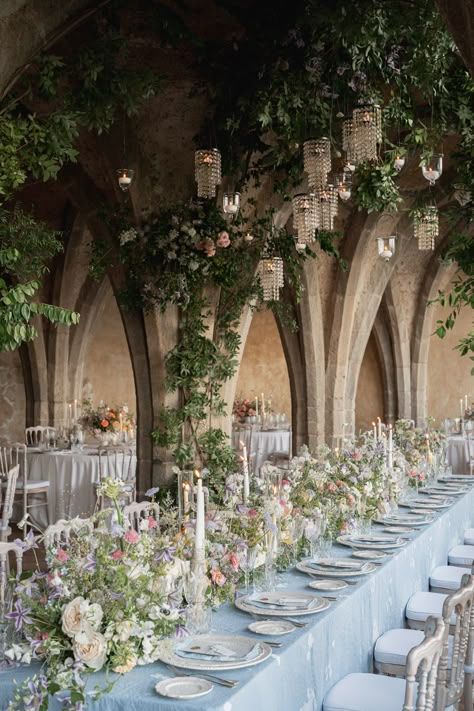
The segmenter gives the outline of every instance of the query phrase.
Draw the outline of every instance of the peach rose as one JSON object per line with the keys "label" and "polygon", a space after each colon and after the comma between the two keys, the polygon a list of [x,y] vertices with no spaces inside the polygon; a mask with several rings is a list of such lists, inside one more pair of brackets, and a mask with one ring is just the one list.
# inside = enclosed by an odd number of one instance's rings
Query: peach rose
{"label": "peach rose", "polygon": [[76,660],[82,662],[87,666],[96,671],[102,668],[106,659],[106,641],[104,636],[100,633],[89,628],[76,635],[73,644],[73,651]]}
{"label": "peach rose", "polygon": [[216,242],[217,246],[220,247],[225,248],[229,246],[230,245],[230,241],[229,234],[225,231],[221,231],[218,235]]}
{"label": "peach rose", "polygon": [[119,674],[124,674],[129,672],[136,666],[137,662],[137,656],[131,653],[130,655],[125,663],[118,665],[113,668],[113,671]]}
{"label": "peach rose", "polygon": [[108,420],[104,419],[101,422],[101,426],[105,428],[107,428],[109,425],[110,424]]}

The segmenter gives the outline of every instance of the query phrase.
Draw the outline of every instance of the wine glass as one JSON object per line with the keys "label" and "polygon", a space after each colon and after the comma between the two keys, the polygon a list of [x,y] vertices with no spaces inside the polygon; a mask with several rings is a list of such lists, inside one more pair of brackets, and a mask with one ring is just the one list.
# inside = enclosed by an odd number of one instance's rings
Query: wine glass
{"label": "wine glass", "polygon": [[243,547],[239,555],[239,564],[241,569],[244,573],[245,589],[245,594],[248,595],[249,593],[249,576],[250,572],[254,570],[256,563],[257,556],[258,552],[258,546],[248,546]]}

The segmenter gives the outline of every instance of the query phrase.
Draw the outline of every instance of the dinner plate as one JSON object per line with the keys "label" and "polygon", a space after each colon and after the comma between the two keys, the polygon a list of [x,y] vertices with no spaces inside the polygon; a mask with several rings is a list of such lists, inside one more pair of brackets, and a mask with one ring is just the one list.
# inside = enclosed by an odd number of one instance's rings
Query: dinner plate
{"label": "dinner plate", "polygon": [[258,620],[248,625],[249,630],[257,634],[272,636],[278,636],[287,634],[292,632],[297,628],[288,620]]}
{"label": "dinner plate", "polygon": [[338,543],[345,546],[369,549],[390,549],[403,547],[407,542],[391,536],[387,536],[387,539],[391,539],[384,542],[364,542],[356,536],[342,535],[336,538]]}
{"label": "dinner plate", "polygon": [[335,578],[340,577],[344,578],[353,577],[374,573],[377,568],[373,563],[368,562],[361,564],[359,568],[351,567],[342,567],[344,564],[356,562],[348,558],[342,558],[322,559],[327,561],[331,561],[341,564],[332,568],[318,564],[318,559],[314,560],[308,559],[301,561],[296,564],[296,569],[304,573],[326,577],[330,577]]}
{"label": "dinner plate", "polygon": [[428,501],[422,498],[417,498],[412,500],[406,501],[400,501],[398,506],[409,508],[413,510],[416,509],[418,510],[423,509],[429,510],[448,508],[455,502],[446,500],[442,501]]}
{"label": "dinner plate", "polygon": [[378,520],[375,522],[386,526],[408,527],[417,526],[422,526],[429,525],[433,520],[432,514],[423,510],[421,515],[414,513],[406,514],[406,518],[398,518],[390,516]]}
{"label": "dinner plate", "polygon": [[365,549],[363,550],[353,550],[352,556],[360,559],[371,560],[379,560],[388,557],[389,554],[382,551],[376,550],[369,550]]}
{"label": "dinner plate", "polygon": [[309,587],[317,590],[329,592],[341,590],[349,586],[348,585],[347,582],[341,580],[321,579],[323,580],[316,580],[309,583]]}
{"label": "dinner plate", "polygon": [[271,647],[261,640],[256,645],[255,640],[248,637],[235,635],[198,635],[186,638],[188,646],[195,643],[196,651],[207,648],[211,645],[220,645],[233,650],[241,656],[245,653],[250,654],[257,646],[256,653],[249,659],[241,659],[236,660],[215,658],[216,659],[196,658],[179,656],[176,649],[180,642],[175,642],[174,647],[162,650],[159,659],[166,664],[185,669],[208,671],[220,671],[244,668],[257,665],[269,658],[272,652]]}
{"label": "dinner plate", "polygon": [[194,699],[208,694],[215,687],[211,682],[201,678],[192,676],[182,676],[163,680],[155,685],[155,691],[162,696],[177,699]]}
{"label": "dinner plate", "polygon": [[[255,595],[245,596],[236,599],[235,604],[237,608],[254,615],[275,616],[300,616],[314,614],[326,610],[329,606],[328,600],[322,598],[312,593],[304,593],[285,590],[281,591],[262,592]],[[280,600],[295,600],[295,605],[281,605]],[[309,607],[298,607],[298,601],[304,601],[309,600]]]}
{"label": "dinner plate", "polygon": [[406,525],[397,525],[395,526],[383,524],[385,525],[385,530],[388,532],[396,534],[406,534],[411,533],[415,531],[415,529]]}
{"label": "dinner plate", "polygon": [[459,488],[452,486],[433,486],[426,491],[434,495],[455,496],[459,496],[468,492],[470,490],[466,487]]}

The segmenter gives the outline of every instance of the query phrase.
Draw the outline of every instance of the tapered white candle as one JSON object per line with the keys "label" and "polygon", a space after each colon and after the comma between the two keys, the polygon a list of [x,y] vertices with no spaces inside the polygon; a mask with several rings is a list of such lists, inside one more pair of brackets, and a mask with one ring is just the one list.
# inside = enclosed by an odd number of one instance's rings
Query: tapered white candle
{"label": "tapered white candle", "polygon": [[190,485],[186,482],[182,484],[183,490],[183,505],[184,515],[186,519],[187,517],[189,512],[190,506]]}
{"label": "tapered white candle", "polygon": [[262,405],[262,418],[266,417],[265,416],[265,404],[264,395],[263,391],[261,395]]}
{"label": "tapered white candle", "polygon": [[460,414],[462,420],[464,414],[463,405],[463,400],[461,397],[460,402]]}
{"label": "tapered white candle", "polygon": [[74,419],[76,422],[78,417],[77,406],[77,399],[75,399],[74,402]]}
{"label": "tapered white candle", "polygon": [[388,447],[388,468],[391,469],[393,468],[393,434],[392,425],[389,425]]}
{"label": "tapered white candle", "polygon": [[70,403],[68,404],[69,418],[69,425],[71,428],[72,424],[72,404]]}
{"label": "tapered white candle", "polygon": [[464,400],[465,400],[465,411],[467,411],[468,407],[468,397],[466,393]]}
{"label": "tapered white candle", "polygon": [[196,499],[196,516],[195,539],[195,552],[197,551],[204,552],[205,542],[205,516],[204,495],[202,483],[202,479],[200,477],[197,482]]}
{"label": "tapered white candle", "polygon": [[258,395],[255,399],[255,410],[256,416],[258,419],[259,412]]}
{"label": "tapered white candle", "polygon": [[373,431],[374,439],[375,443],[377,440],[377,431],[375,422],[372,422]]}
{"label": "tapered white candle", "polygon": [[382,427],[381,418],[379,417],[377,417],[378,429],[378,439],[381,439],[382,435]]}

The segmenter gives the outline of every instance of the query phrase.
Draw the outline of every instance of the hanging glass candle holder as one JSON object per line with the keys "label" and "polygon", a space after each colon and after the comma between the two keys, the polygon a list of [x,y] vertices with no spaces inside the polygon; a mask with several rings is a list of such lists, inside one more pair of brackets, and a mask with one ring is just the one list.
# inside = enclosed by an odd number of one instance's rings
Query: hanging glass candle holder
{"label": "hanging glass candle holder", "polygon": [[402,170],[405,165],[406,161],[406,156],[398,152],[395,156],[393,164],[395,169],[398,173]]}
{"label": "hanging glass candle holder", "polygon": [[443,170],[443,154],[433,154],[431,157],[424,159],[421,166],[422,170],[423,177],[429,181],[431,185],[434,185],[436,181],[440,178]]}
{"label": "hanging glass candle holder", "polygon": [[263,301],[279,301],[280,291],[284,284],[284,275],[283,258],[276,256],[263,256],[258,264],[257,273],[260,279],[263,292]]}
{"label": "hanging glass candle holder", "polygon": [[303,145],[303,149],[304,169],[308,176],[308,185],[311,190],[325,185],[327,181],[327,176],[331,169],[331,149],[330,140],[325,137],[318,139],[313,139],[305,141]]}
{"label": "hanging glass candle holder", "polygon": [[334,221],[337,215],[338,209],[338,194],[334,185],[328,184],[323,188],[316,191],[318,226],[319,229],[330,231],[334,231]]}
{"label": "hanging glass candle holder", "polygon": [[357,162],[355,153],[354,138],[353,123],[352,119],[347,119],[343,122],[342,129],[342,139],[343,149],[346,155],[346,168],[352,172],[354,172],[357,166]]}
{"label": "hanging glass candle holder", "polygon": [[197,194],[199,198],[212,198],[216,196],[216,189],[221,181],[221,154],[217,148],[210,149],[198,150],[195,153],[195,177],[197,184]]}
{"label": "hanging glass candle holder", "polygon": [[249,232],[247,232],[244,236],[243,238],[245,242],[249,244],[250,243],[252,242],[254,238],[252,234]]}
{"label": "hanging glass candle holder", "polygon": [[371,106],[361,107],[353,110],[353,130],[354,150],[356,161],[373,161],[377,159],[377,150],[378,146],[382,141],[382,115],[381,108],[375,104]]}
{"label": "hanging glass candle holder", "polygon": [[121,168],[116,171],[117,175],[118,183],[121,190],[126,191],[128,190],[133,180],[134,172],[132,169],[125,168]]}
{"label": "hanging glass candle holder", "polygon": [[315,241],[315,232],[318,226],[318,218],[316,197],[314,193],[305,194],[303,193],[295,195],[292,201],[293,213],[293,222],[297,235],[297,243],[303,245],[311,243]]}
{"label": "hanging glass candle holder", "polygon": [[419,209],[415,215],[414,222],[414,235],[417,240],[419,250],[434,250],[435,246],[435,240],[439,233],[439,219],[437,207],[433,205]]}
{"label": "hanging glass candle holder", "polygon": [[395,253],[396,243],[396,235],[392,235],[385,237],[378,237],[376,238],[378,250],[378,255],[387,262],[393,257]]}
{"label": "hanging glass candle holder", "polygon": [[349,169],[342,173],[337,175],[334,180],[335,185],[339,196],[342,201],[345,202],[350,199],[352,190],[352,174]]}
{"label": "hanging glass candle holder", "polygon": [[224,193],[223,198],[223,209],[224,213],[234,216],[236,216],[239,211],[240,207],[240,198],[241,196],[239,192],[234,192],[230,193]]}
{"label": "hanging glass candle holder", "polygon": [[465,206],[467,204],[471,201],[471,193],[469,189],[463,184],[453,184],[454,191],[453,196],[461,206]]}

